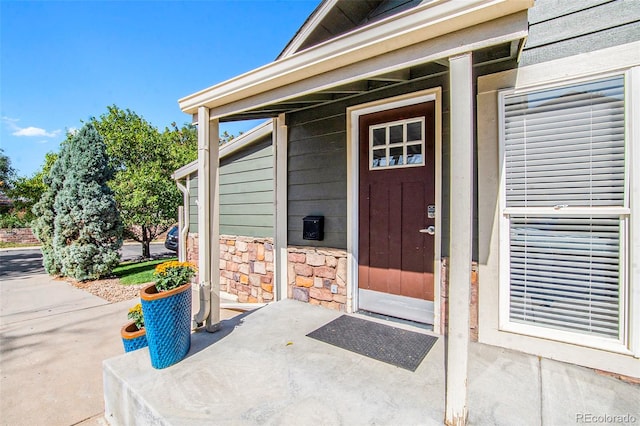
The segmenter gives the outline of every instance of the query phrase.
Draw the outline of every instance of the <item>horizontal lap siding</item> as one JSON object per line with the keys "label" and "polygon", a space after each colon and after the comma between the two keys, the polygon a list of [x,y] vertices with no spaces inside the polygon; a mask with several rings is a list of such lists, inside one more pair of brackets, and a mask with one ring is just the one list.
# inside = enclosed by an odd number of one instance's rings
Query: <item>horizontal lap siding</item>
{"label": "horizontal lap siding", "polygon": [[[316,112],[326,112],[326,116],[317,117],[312,113],[301,113],[288,122],[288,244],[298,245],[346,248],[346,172],[347,168],[346,155],[346,108],[342,107],[337,113],[330,107],[318,108]],[[303,217],[309,215],[321,215],[325,217],[323,241],[309,241],[302,238]]]}
{"label": "horizontal lap siding", "polygon": [[[346,111],[348,107],[439,86],[443,88],[443,165],[442,242],[443,256],[448,254],[448,187],[449,129],[448,77],[440,77],[402,85],[327,105],[290,114],[287,118],[288,132],[288,244],[293,245],[328,247],[346,249],[347,243],[347,190]],[[309,215],[325,215],[324,241],[311,241],[302,239],[303,217]]]}
{"label": "horizontal lap siding", "polygon": [[636,1],[616,0],[586,0],[578,1],[556,0],[537,0],[534,6],[529,12],[529,34],[520,61],[520,65],[534,64],[592,51],[640,40],[640,3]]}
{"label": "horizontal lap siding", "polygon": [[221,160],[220,167],[220,200],[219,204],[220,220],[220,233],[224,235],[236,235],[254,237],[273,237],[274,231],[274,180],[273,149],[270,136],[256,144]]}

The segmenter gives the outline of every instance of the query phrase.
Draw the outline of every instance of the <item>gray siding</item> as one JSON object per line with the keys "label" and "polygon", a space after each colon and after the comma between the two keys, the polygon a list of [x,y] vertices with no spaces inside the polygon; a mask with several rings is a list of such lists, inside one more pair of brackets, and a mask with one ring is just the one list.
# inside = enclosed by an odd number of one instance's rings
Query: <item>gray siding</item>
{"label": "gray siding", "polygon": [[581,53],[593,51],[626,43],[640,39],[640,2],[633,0],[583,0],[579,1],[557,0],[537,0],[529,12],[529,35],[522,53],[520,64],[527,65],[544,62]]}
{"label": "gray siding", "polygon": [[256,237],[274,237],[274,170],[273,149],[270,136],[247,148],[221,160],[220,167],[220,234]]}
{"label": "gray siding", "polygon": [[[443,216],[442,220],[443,232],[443,255],[448,253],[449,218],[448,209],[449,142],[448,93],[448,77],[439,77],[396,86],[343,101],[291,114],[287,117],[288,135],[288,244],[293,245],[328,247],[345,249],[347,244],[347,167],[346,144],[346,111],[347,107],[394,96],[440,86],[443,90]],[[302,218],[307,215],[325,215],[325,237],[323,241],[309,241],[302,238]]]}
{"label": "gray siding", "polygon": [[[274,186],[273,149],[270,136],[251,146],[222,159],[220,163],[220,234],[253,237],[274,237]],[[189,232],[198,233],[198,176],[195,172],[189,175],[190,183],[190,215]]]}
{"label": "gray siding", "polygon": [[[311,245],[346,248],[346,177],[347,167],[346,156],[345,107],[341,111],[332,106],[297,114],[293,120],[289,121],[288,168],[288,243],[294,245]],[[302,240],[302,218],[308,215],[325,215],[325,232],[324,241],[319,242]]]}

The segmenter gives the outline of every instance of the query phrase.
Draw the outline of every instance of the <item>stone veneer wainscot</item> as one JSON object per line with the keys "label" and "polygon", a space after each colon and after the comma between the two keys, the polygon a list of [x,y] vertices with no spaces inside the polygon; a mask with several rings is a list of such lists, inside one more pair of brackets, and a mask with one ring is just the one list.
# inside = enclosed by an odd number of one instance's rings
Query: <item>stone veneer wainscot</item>
{"label": "stone veneer wainscot", "polygon": [[[315,305],[320,305],[334,310],[345,311],[347,299],[346,279],[347,273],[347,251],[327,248],[297,247],[288,247],[288,297]],[[337,292],[331,293],[332,284],[337,287]]]}
{"label": "stone veneer wainscot", "polygon": [[[266,303],[274,300],[273,282],[274,270],[274,259],[273,240],[269,238],[262,238],[222,235],[220,239],[220,290],[237,296],[240,303]],[[187,244],[187,261],[198,264],[198,234],[189,234]]]}

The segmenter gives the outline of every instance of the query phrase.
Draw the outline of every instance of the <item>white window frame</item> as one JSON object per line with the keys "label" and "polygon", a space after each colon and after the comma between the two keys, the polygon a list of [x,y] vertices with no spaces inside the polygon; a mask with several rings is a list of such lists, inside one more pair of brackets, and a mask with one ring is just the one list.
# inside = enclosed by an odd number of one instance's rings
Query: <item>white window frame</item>
{"label": "white window frame", "polygon": [[[637,170],[640,166],[638,148],[632,149],[633,141],[638,138],[633,131],[636,124],[632,123],[633,112],[639,112],[640,96],[632,94],[631,87],[638,86],[638,69],[593,75],[583,78],[568,79],[548,84],[543,84],[498,91],[499,133],[499,158],[504,162],[505,148],[505,100],[506,96],[535,92],[600,80],[609,77],[622,75],[624,79],[625,107],[625,207],[577,208],[568,207],[557,210],[552,207],[526,208],[506,208],[506,177],[504,172],[500,178],[499,206],[500,210],[500,272],[499,295],[499,330],[600,349],[612,352],[627,354],[640,353],[639,330],[633,328],[633,319],[639,315],[634,309],[638,309],[638,282],[634,283],[634,278],[637,273],[632,267],[633,256],[640,255],[632,247],[634,239],[638,237],[638,227],[634,228],[631,212],[635,211],[637,217],[640,204],[638,193],[640,189],[640,183],[633,183],[631,170],[633,165]],[[622,283],[619,295],[619,332],[618,339],[614,339],[510,321],[510,215],[524,213],[532,215],[564,216],[589,214],[598,215],[615,215],[620,217],[620,275]]]}
{"label": "white window frame", "polygon": [[[405,168],[425,166],[425,121],[424,117],[413,117],[413,118],[382,123],[369,126],[368,133],[369,131],[369,171]],[[403,151],[403,159],[407,160],[407,146],[421,146],[421,162],[408,164],[405,162],[402,164],[389,165],[390,153],[390,149],[402,147]],[[421,123],[421,140],[407,141],[407,125],[417,122]],[[402,142],[394,143],[390,143],[390,128],[399,125],[403,125],[403,138]],[[373,166],[373,152],[382,150],[384,148],[387,161],[387,166]],[[386,144],[373,146],[373,132],[378,129],[385,129],[386,137]]]}

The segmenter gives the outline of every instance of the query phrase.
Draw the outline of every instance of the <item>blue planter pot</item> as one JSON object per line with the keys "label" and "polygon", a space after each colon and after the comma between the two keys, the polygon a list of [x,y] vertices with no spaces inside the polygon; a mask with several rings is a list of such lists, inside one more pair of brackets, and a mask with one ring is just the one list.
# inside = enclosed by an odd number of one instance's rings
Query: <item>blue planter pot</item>
{"label": "blue planter pot", "polygon": [[138,329],[134,323],[130,322],[123,326],[121,330],[121,335],[125,352],[129,352],[148,346],[145,329]]}
{"label": "blue planter pot", "polygon": [[166,292],[158,292],[154,283],[142,289],[140,294],[151,363],[154,368],[161,369],[172,365],[183,359],[190,349],[191,335],[191,285],[187,284]]}

